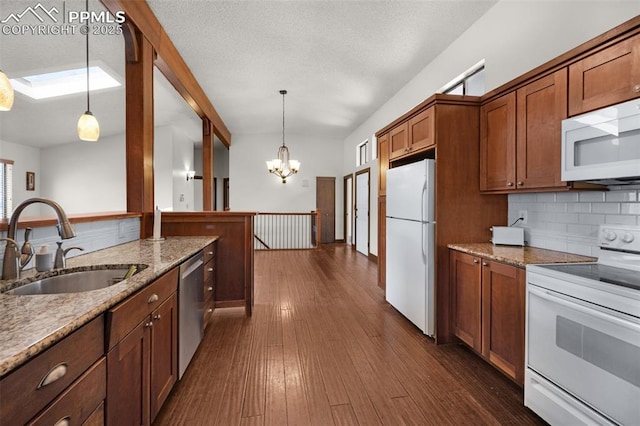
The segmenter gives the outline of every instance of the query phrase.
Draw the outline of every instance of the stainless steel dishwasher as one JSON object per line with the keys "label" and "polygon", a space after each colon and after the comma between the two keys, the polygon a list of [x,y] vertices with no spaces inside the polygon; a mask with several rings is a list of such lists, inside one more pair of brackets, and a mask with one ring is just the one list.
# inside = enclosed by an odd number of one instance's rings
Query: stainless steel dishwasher
{"label": "stainless steel dishwasher", "polygon": [[201,251],[183,263],[180,267],[179,292],[179,356],[178,360],[179,378],[181,379],[187,367],[199,345],[203,336],[203,311],[204,295],[203,290],[204,268],[204,260],[203,253]]}

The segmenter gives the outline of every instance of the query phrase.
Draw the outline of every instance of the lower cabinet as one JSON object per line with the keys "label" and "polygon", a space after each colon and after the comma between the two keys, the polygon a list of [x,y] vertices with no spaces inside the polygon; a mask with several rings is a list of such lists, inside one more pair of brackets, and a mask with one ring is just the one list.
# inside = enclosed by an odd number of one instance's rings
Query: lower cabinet
{"label": "lower cabinet", "polygon": [[107,389],[106,421],[108,425],[150,425],[153,421],[177,380],[178,375],[177,296],[178,270],[174,269],[161,277],[153,283],[108,312],[107,317],[108,322],[107,337],[109,348],[107,355],[107,368],[108,372]]}
{"label": "lower cabinet", "polygon": [[203,307],[203,326],[205,330],[214,312],[215,303],[214,296],[216,284],[216,243],[215,241],[207,247],[205,247],[204,252],[205,263],[204,268],[204,277],[203,298],[204,302]]}
{"label": "lower cabinet", "polygon": [[521,268],[452,250],[450,254],[453,297],[453,331],[458,338],[477,352],[485,359],[520,385],[524,384],[525,280],[525,271]]}

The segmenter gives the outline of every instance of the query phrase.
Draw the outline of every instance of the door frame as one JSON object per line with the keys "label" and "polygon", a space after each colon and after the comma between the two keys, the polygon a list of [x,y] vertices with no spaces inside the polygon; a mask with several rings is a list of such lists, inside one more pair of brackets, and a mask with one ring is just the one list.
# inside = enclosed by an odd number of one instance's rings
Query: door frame
{"label": "door frame", "polygon": [[[348,208],[351,213],[351,217],[353,220],[353,196],[354,192],[355,182],[354,173],[343,176],[343,237],[345,243],[352,246],[352,248],[356,248],[353,240],[350,242],[347,241],[347,216]],[[351,195],[352,201],[351,205],[347,205],[348,178],[351,179]],[[352,219],[351,228],[353,232],[354,229],[354,224]]]}
{"label": "door frame", "polygon": [[[367,231],[368,235],[367,242],[367,257],[370,257],[371,254],[370,249],[371,239],[370,241],[371,215],[371,179],[370,168],[369,167],[362,169],[355,172],[353,197],[355,206],[357,203],[357,177],[362,174],[367,173],[368,208],[367,223]],[[357,221],[354,214],[354,226],[353,231],[354,239],[354,247],[356,247],[357,235]]]}

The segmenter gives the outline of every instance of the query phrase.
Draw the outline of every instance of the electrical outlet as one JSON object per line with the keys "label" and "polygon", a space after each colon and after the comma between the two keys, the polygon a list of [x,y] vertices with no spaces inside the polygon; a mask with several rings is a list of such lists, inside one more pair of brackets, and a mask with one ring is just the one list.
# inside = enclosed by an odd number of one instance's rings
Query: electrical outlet
{"label": "electrical outlet", "polygon": [[518,214],[518,218],[522,218],[523,219],[519,222],[526,225],[528,221],[528,211],[526,210],[520,210]]}

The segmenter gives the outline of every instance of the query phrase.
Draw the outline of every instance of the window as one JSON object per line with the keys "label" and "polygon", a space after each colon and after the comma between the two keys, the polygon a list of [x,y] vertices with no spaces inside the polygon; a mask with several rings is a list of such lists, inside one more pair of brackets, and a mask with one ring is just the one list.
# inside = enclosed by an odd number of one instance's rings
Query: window
{"label": "window", "polygon": [[369,140],[365,140],[365,141],[358,145],[357,148],[357,155],[356,166],[359,166],[364,165],[367,161],[367,154],[368,150]]}
{"label": "window", "polygon": [[484,60],[478,63],[462,74],[454,79],[442,88],[441,92],[445,94],[480,96],[485,93],[485,75]]}
{"label": "window", "polygon": [[4,219],[8,218],[12,211],[12,171],[13,161],[9,160],[0,159],[0,192],[1,190],[0,199],[0,219]]}

